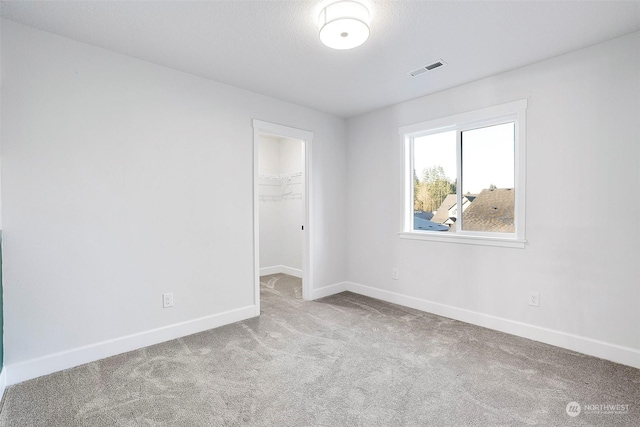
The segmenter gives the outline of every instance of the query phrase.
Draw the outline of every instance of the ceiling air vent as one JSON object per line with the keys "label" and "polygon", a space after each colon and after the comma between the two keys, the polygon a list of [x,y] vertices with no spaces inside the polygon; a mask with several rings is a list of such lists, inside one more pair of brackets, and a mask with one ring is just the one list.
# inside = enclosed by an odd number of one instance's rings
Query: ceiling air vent
{"label": "ceiling air vent", "polygon": [[431,71],[440,67],[444,66],[446,63],[441,59],[433,63],[423,66],[408,73],[410,76],[414,77],[424,73],[428,71]]}

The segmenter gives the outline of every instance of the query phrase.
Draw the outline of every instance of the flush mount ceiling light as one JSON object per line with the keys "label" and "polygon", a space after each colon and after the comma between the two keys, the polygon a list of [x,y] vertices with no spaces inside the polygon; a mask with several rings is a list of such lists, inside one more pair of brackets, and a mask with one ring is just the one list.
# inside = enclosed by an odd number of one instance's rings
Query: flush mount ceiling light
{"label": "flush mount ceiling light", "polygon": [[369,11],[364,5],[356,1],[344,0],[330,4],[322,10],[319,17],[320,31],[320,40],[327,46],[334,49],[350,49],[358,46],[364,43],[369,37]]}

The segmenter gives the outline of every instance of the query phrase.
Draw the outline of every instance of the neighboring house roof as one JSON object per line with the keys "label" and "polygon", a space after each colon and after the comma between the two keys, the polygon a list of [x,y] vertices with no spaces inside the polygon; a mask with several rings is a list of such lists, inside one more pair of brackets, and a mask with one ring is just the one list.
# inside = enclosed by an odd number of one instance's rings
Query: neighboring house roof
{"label": "neighboring house roof", "polygon": [[[445,224],[450,224],[455,222],[455,218],[452,219],[449,214],[449,212],[452,208],[456,206],[457,202],[457,194],[449,194],[443,201],[442,203],[431,220],[438,223]],[[477,195],[473,194],[464,194],[462,198],[463,207],[469,203],[473,202]]]}
{"label": "neighboring house roof", "polygon": [[440,224],[424,219],[417,215],[414,215],[414,230],[437,231],[448,231],[449,227],[445,225]]}
{"label": "neighboring house roof", "polygon": [[432,220],[432,219],[434,215],[432,212],[420,211],[416,211],[418,212],[414,212],[414,217],[418,217],[427,220]]}
{"label": "neighboring house roof", "polygon": [[464,230],[515,233],[514,220],[515,192],[512,188],[504,188],[502,189],[485,189],[481,192],[464,212],[462,217]]}
{"label": "neighboring house roof", "polygon": [[442,224],[449,219],[449,209],[454,206],[457,202],[457,198],[456,194],[449,194],[443,201],[440,206],[431,220],[436,223]]}

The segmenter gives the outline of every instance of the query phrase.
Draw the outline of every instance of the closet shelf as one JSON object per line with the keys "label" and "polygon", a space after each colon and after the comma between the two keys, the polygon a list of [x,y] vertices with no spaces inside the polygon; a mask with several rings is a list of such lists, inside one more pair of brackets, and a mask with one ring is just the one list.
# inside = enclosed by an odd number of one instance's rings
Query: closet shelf
{"label": "closet shelf", "polygon": [[289,181],[293,178],[300,177],[302,176],[302,172],[292,172],[294,173],[276,174],[259,174],[259,179],[263,180],[272,181],[288,182]]}
{"label": "closet shelf", "polygon": [[274,201],[289,200],[302,199],[302,194],[300,193],[290,193],[292,194],[278,195],[260,195],[259,198],[260,201]]}
{"label": "closet shelf", "polygon": [[[260,181],[259,184],[261,188],[259,196],[259,201],[278,201],[292,199],[302,199],[302,172],[292,172],[294,173],[272,174],[259,174]],[[293,190],[295,187],[296,191]]]}

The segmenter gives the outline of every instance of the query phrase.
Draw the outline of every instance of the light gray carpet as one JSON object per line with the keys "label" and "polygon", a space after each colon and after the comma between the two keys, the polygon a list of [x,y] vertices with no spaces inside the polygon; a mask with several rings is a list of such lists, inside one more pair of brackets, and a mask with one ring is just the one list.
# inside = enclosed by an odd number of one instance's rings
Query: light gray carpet
{"label": "light gray carpet", "polygon": [[[640,370],[582,355],[573,352],[345,292],[313,303],[301,300],[300,280],[282,275],[264,276],[262,290],[262,316],[96,362],[8,387],[0,416],[0,426],[423,426],[511,426],[528,425],[551,426],[640,426]],[[627,414],[598,413],[593,405],[629,405]],[[581,404],[582,414],[569,418],[565,407],[573,400]]]}

